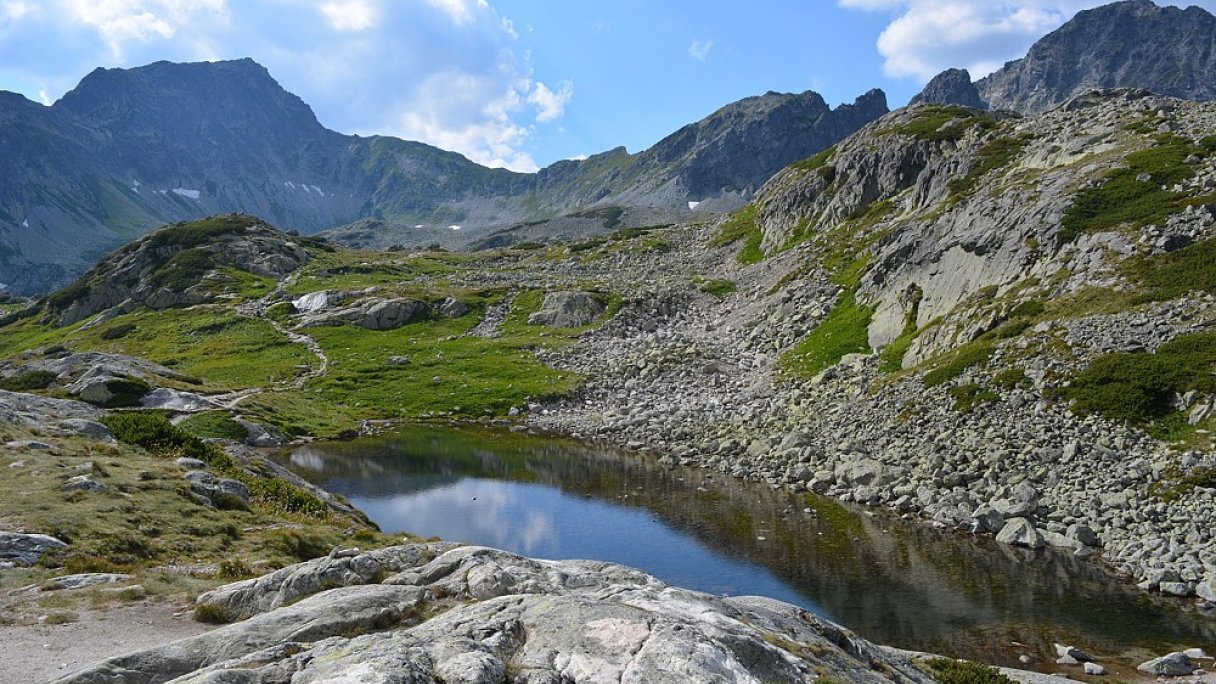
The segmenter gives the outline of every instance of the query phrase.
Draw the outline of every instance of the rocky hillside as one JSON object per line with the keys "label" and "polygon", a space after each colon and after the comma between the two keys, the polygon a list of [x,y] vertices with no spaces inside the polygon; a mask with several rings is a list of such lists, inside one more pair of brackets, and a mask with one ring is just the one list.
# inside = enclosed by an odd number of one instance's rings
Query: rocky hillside
{"label": "rocky hillside", "polygon": [[817,94],[770,95],[741,101],[633,156],[620,149],[579,162],[562,162],[534,175],[484,168],[455,153],[395,138],[346,136],[323,128],[305,103],[281,88],[261,65],[246,60],[191,64],[158,63],[134,69],[97,69],[50,108],[9,93],[0,96],[0,119],[6,132],[0,138],[0,288],[22,294],[42,293],[80,271],[101,253],[165,223],[238,210],[281,225],[310,233],[364,219],[381,220],[377,245],[432,243],[461,247],[484,236],[483,229],[558,217],[586,208],[616,206],[662,209],[676,218],[688,215],[690,203],[720,198],[732,209],[785,164],[823,149],[887,111],[882,93],[869,93],[853,105],[831,111]]}
{"label": "rocky hillside", "polygon": [[1011,62],[972,85],[965,71],[954,69],[937,76],[912,103],[935,103],[983,106],[996,110],[1009,110],[1030,114],[1042,113],[1091,88],[1140,88],[1181,99],[1216,100],[1216,17],[1200,7],[1160,7],[1151,0],[1125,0],[1078,13],[1072,20],[1035,43],[1024,58]]}
{"label": "rocky hillside", "polygon": [[166,227],[105,257],[93,268],[67,288],[57,291],[45,299],[45,312],[59,325],[68,325],[106,311],[112,316],[132,311],[142,306],[155,310],[193,305],[208,302],[249,285],[248,280],[259,278],[280,279],[307,262],[324,243],[314,238],[292,238],[252,217],[241,215],[228,215]]}

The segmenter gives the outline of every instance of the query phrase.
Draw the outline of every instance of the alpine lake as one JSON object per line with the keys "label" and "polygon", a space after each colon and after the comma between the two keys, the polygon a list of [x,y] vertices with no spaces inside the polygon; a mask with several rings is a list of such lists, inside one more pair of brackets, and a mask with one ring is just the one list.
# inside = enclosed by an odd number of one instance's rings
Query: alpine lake
{"label": "alpine lake", "polygon": [[[313,483],[349,499],[384,530],[494,547],[537,558],[602,560],[639,568],[670,584],[721,595],[761,595],[789,602],[846,626],[875,643],[1014,667],[1056,672],[1054,642],[1076,645],[1106,663],[1132,664],[1176,649],[1211,645],[1216,639],[1216,615],[1196,609],[1191,602],[1149,595],[1117,578],[1096,559],[1077,559],[1066,551],[1011,548],[982,537],[902,519],[890,510],[847,505],[818,495],[740,481],[720,473],[659,465],[655,457],[562,439],[488,430],[425,427],[347,441],[309,444],[284,453],[284,464]],[[1023,653],[1033,657],[1029,664],[1018,662]]]}

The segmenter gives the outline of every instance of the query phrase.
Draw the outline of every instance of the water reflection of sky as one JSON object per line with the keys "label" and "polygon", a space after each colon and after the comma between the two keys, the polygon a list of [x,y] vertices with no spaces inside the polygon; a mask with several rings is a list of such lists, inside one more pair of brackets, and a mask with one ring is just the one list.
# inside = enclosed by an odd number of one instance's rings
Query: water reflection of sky
{"label": "water reflection of sky", "polygon": [[822,613],[821,609],[759,565],[722,557],[643,511],[603,501],[571,495],[551,486],[471,478],[456,480],[434,478],[433,486],[425,486],[426,476],[411,481],[410,493],[381,497],[347,496],[386,531],[409,531],[423,536],[436,535],[445,539],[495,547],[530,556],[553,559],[587,558],[608,561],[639,568],[669,583],[715,594],[760,594],[785,601]]}

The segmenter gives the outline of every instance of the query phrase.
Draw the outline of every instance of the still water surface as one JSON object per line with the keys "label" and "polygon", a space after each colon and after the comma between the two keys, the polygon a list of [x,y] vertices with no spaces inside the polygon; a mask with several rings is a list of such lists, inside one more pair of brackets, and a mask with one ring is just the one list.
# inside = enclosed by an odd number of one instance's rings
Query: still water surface
{"label": "still water surface", "polygon": [[1094,563],[1060,553],[999,547],[992,542],[903,521],[882,511],[846,507],[824,498],[773,490],[698,470],[664,468],[648,457],[556,440],[490,432],[420,429],[387,436],[298,448],[289,455],[291,468],[312,481],[346,497],[388,532],[401,531],[496,547],[543,559],[590,558],[638,567],[672,584],[718,594],[759,594],[797,604],[839,622],[878,643],[1014,665],[1019,653],[1049,654],[1054,639],[1112,656],[1134,656],[1175,646],[1209,646],[1216,637],[1216,616],[1202,614],[1183,603],[1148,597],[1118,581]]}

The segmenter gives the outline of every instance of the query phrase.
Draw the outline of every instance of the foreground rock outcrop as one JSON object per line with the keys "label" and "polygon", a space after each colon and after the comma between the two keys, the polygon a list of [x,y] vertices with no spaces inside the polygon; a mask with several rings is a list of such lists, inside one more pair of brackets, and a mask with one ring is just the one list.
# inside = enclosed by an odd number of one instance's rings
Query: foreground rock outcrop
{"label": "foreground rock outcrop", "polygon": [[601,562],[533,560],[489,548],[431,544],[393,547],[363,554],[337,553],[202,595],[198,610],[213,616],[248,616],[207,634],[116,658],[59,680],[61,684],[124,683],[382,682],[543,683],[572,682],[806,682],[830,677],[855,682],[933,682],[902,656],[883,651],[838,626],[790,605],[759,597],[723,598],[671,587],[640,571]]}

